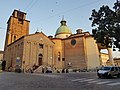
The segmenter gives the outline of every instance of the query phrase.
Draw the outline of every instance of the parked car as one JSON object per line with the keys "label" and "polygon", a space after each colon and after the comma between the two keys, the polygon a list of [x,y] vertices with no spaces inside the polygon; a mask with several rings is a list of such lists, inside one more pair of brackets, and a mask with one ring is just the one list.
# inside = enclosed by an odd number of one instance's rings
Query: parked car
{"label": "parked car", "polygon": [[105,67],[101,67],[98,71],[97,69],[97,74],[99,78],[110,78],[115,76],[120,77],[120,67],[114,66],[103,66]]}

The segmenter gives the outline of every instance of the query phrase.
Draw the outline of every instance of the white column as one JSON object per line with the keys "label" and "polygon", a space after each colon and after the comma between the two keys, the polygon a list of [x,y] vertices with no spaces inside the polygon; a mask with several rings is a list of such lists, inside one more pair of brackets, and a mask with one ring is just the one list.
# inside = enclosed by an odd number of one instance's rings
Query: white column
{"label": "white column", "polygon": [[112,52],[112,48],[108,48],[108,52],[110,64],[113,65],[114,65],[114,62]]}

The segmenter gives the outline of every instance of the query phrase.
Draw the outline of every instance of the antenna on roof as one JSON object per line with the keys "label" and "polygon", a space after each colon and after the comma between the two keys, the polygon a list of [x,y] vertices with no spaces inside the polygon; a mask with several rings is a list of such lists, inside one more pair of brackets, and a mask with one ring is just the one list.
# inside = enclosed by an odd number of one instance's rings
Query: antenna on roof
{"label": "antenna on roof", "polygon": [[39,33],[39,30],[38,27],[35,33]]}
{"label": "antenna on roof", "polygon": [[37,27],[37,32],[39,32],[39,29]]}
{"label": "antenna on roof", "polygon": [[42,33],[42,29],[41,27],[41,31]]}
{"label": "antenna on roof", "polygon": [[64,14],[62,17],[62,20],[64,20]]}

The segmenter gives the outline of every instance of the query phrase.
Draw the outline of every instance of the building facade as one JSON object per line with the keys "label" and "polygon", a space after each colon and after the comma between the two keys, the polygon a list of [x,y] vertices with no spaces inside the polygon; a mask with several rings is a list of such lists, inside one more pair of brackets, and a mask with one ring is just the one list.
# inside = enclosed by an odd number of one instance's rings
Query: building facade
{"label": "building facade", "polygon": [[99,66],[100,66],[100,60],[99,53],[100,55],[99,49],[94,39],[90,34],[89,32],[83,32],[82,29],[75,30],[78,31],[74,34],[73,35],[70,29],[67,25],[66,23],[67,23],[63,18],[60,23],[61,23],[60,27],[58,27],[54,37],[52,36],[47,36],[42,32],[37,32],[33,34],[29,34],[29,22],[31,21],[26,20],[26,13],[16,10],[14,10],[14,11],[7,24],[8,24],[6,36],[4,54],[4,58],[7,62],[7,68],[12,67],[14,70],[16,67],[16,65],[19,65],[22,70],[27,70],[35,65],[36,65],[39,67],[43,66],[44,67],[50,67],[53,69],[59,69],[59,70],[64,68],[71,69],[94,69]]}
{"label": "building facade", "polygon": [[109,58],[108,54],[105,53],[101,53],[101,65],[103,66],[107,66],[107,62],[109,59]]}
{"label": "building facade", "polygon": [[0,61],[4,60],[3,59],[3,55],[4,51],[0,51]]}
{"label": "building facade", "polygon": [[0,71],[1,73],[2,65],[1,66],[3,59],[3,55],[4,51],[0,51]]}

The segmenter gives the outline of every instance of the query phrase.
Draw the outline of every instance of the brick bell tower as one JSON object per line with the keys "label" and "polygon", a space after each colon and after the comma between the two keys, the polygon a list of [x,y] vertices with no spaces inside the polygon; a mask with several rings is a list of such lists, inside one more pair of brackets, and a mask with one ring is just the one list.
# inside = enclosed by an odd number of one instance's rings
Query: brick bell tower
{"label": "brick bell tower", "polygon": [[7,28],[6,37],[4,49],[8,46],[7,45],[11,44],[12,43],[21,37],[25,35],[29,34],[29,25],[30,21],[26,20],[26,13],[23,12],[19,10],[14,10],[7,23]]}

